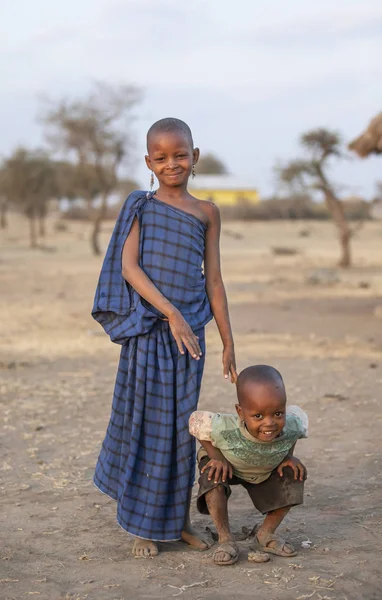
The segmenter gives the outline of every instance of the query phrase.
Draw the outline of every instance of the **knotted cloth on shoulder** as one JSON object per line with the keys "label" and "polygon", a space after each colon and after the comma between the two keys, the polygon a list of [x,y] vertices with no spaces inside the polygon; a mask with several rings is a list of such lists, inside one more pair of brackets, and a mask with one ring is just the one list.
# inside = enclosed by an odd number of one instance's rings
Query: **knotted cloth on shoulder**
{"label": "knotted cloth on shoulder", "polygon": [[136,217],[140,227],[140,266],[165,297],[178,308],[194,330],[204,326],[212,317],[211,311],[206,292],[202,265],[204,256],[205,226],[197,217],[158,200],[153,194],[142,191],[134,191],[127,199],[117,219],[103,263],[95,295],[92,315],[102,326],[113,342],[123,344],[131,337],[147,333],[157,320],[164,317],[152,306],[142,298],[122,276],[122,257],[123,247]]}

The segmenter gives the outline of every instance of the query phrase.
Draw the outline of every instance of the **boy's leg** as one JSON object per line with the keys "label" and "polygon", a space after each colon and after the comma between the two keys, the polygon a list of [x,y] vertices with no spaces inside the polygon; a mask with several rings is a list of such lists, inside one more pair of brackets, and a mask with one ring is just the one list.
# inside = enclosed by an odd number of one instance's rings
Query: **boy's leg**
{"label": "boy's leg", "polygon": [[[233,564],[238,561],[239,552],[238,547],[230,530],[228,515],[228,499],[231,493],[229,484],[236,484],[237,482],[235,478],[226,482],[215,484],[213,480],[208,480],[208,470],[201,474],[199,480],[199,491],[197,501],[197,505],[198,511],[202,514],[210,514],[218,534],[219,546],[214,553],[214,563],[220,565],[228,565]],[[210,459],[205,456],[198,462],[200,471]]]}
{"label": "boy's leg", "polygon": [[291,506],[282,508],[268,512],[263,522],[255,531],[255,535],[262,549],[266,552],[277,551],[283,556],[294,556],[297,554],[292,545],[278,536],[274,535],[277,528],[281,523],[289,511]]}
{"label": "boy's leg", "polygon": [[275,532],[292,507],[303,503],[303,499],[304,481],[294,480],[294,475],[293,470],[288,467],[284,471],[284,475],[282,478],[275,470],[267,480],[259,484],[247,484],[246,488],[256,508],[261,512],[266,515],[264,521],[260,526],[255,527],[253,532],[260,546],[263,551],[286,557],[291,557],[297,554],[292,545],[284,540],[281,536],[276,535]]}
{"label": "boy's leg", "polygon": [[234,537],[230,530],[228,514],[228,499],[224,485],[218,485],[205,494],[205,500],[210,515],[216,528],[218,535],[219,546],[214,553],[214,562],[219,565],[229,565],[237,562],[239,554],[239,550]]}

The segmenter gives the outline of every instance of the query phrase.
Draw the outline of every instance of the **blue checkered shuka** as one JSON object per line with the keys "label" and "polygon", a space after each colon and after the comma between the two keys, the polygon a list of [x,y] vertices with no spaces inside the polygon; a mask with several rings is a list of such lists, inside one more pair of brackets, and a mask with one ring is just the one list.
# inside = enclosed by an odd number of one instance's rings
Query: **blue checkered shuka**
{"label": "blue checkered shuka", "polygon": [[[115,386],[110,420],[96,467],[94,482],[99,489],[117,501],[117,520],[126,531],[137,537],[157,541],[170,541],[179,539],[187,514],[188,495],[194,479],[195,461],[195,443],[188,431],[188,418],[197,406],[203,371],[205,351],[204,327],[212,318],[202,267],[204,252],[206,225],[195,216],[162,202],[152,194],[136,190],[126,201],[117,220],[103,264],[95,296],[92,315],[101,324],[112,341],[122,345]],[[123,279],[121,259],[123,247],[135,217],[140,223],[140,266],[165,297],[179,309],[199,339],[203,354],[200,362],[193,359],[188,352],[180,354],[168,324],[157,310],[138,295],[136,291]]]}

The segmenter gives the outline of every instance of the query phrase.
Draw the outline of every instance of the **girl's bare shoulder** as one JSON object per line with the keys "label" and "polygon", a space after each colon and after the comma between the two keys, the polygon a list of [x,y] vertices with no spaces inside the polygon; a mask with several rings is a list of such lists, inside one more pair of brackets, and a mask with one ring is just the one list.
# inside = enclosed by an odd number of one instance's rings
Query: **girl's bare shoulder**
{"label": "girl's bare shoulder", "polygon": [[218,206],[213,202],[209,200],[197,200],[199,210],[203,213],[205,219],[208,224],[214,224],[220,222],[220,212]]}

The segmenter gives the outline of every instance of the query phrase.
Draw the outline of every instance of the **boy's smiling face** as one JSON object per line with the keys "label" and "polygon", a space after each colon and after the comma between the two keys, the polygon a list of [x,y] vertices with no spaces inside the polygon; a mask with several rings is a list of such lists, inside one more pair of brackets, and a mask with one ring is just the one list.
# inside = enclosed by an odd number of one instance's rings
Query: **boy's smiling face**
{"label": "boy's smiling face", "polygon": [[271,382],[258,382],[248,381],[242,386],[238,392],[238,398],[239,402],[236,406],[237,413],[251,435],[261,441],[270,442],[274,440],[281,432],[285,424],[286,395],[284,386]]}
{"label": "boy's smiling face", "polygon": [[196,163],[199,157],[199,150],[191,146],[191,141],[185,132],[178,130],[159,132],[152,133],[148,141],[148,154],[146,158],[147,167],[152,170],[161,184],[167,187],[177,187],[186,185],[192,169],[192,165]]}

